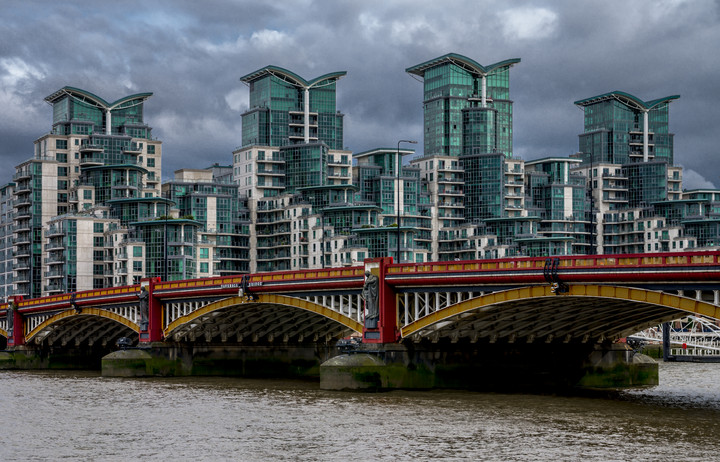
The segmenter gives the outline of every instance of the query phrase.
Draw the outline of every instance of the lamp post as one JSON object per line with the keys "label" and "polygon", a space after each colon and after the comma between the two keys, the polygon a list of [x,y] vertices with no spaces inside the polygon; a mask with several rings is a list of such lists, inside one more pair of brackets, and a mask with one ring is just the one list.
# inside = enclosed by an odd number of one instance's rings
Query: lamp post
{"label": "lamp post", "polygon": [[397,144],[397,166],[396,170],[397,178],[397,223],[397,255],[398,263],[400,263],[400,242],[401,238],[400,223],[400,193],[401,195],[400,186],[400,173],[401,165],[400,144],[403,143],[417,144],[417,141],[409,140],[399,140]]}

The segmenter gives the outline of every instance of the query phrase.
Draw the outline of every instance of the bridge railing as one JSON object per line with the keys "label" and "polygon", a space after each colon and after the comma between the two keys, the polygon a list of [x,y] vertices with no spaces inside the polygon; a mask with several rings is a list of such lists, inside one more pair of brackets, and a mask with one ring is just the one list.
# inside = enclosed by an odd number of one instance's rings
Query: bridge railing
{"label": "bridge railing", "polygon": [[331,280],[349,278],[356,278],[364,276],[364,267],[343,267],[341,268],[333,268],[309,270],[274,272],[195,279],[176,281],[160,282],[155,285],[155,291],[159,292],[174,291],[184,291],[200,289],[223,289],[236,291],[246,278],[251,291],[260,292],[275,290],[280,286],[290,283],[294,284],[306,282],[316,284]]}
{"label": "bridge railing", "polygon": [[497,259],[466,261],[456,261],[390,265],[388,269],[388,274],[426,273],[476,271],[494,271],[526,269],[544,269],[547,259],[559,259],[558,267],[563,269],[574,268],[583,269],[636,268],[665,267],[698,266],[711,266],[720,264],[720,250],[674,253],[640,254],[628,254],[584,256],[532,257],[518,257]]}

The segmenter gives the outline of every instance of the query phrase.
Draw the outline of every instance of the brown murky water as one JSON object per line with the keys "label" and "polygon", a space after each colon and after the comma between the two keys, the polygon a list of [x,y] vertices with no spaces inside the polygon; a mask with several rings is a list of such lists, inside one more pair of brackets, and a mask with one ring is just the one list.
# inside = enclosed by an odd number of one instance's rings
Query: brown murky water
{"label": "brown murky water", "polygon": [[660,387],[593,397],[493,394],[456,391],[396,392],[369,394],[321,391],[316,383],[214,378],[127,379],[103,378],[93,373],[0,371],[0,460],[210,460],[268,461],[281,460],[331,461],[410,460],[690,460],[707,461],[720,459],[720,364],[660,364]]}

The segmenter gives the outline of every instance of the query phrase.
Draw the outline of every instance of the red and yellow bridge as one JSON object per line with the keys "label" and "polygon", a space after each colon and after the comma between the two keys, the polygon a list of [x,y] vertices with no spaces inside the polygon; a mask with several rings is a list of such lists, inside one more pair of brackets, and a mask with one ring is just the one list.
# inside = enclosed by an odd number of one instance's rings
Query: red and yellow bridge
{"label": "red and yellow bridge", "polygon": [[[353,334],[364,334],[364,343],[432,342],[543,343],[594,343],[617,339],[650,326],[691,314],[720,319],[720,251],[676,253],[503,259],[415,264],[393,264],[391,259],[367,260],[364,266],[290,272],[278,272],[167,282],[149,278],[138,285],[103,289],[32,299],[14,299],[0,306],[0,336],[6,337],[8,350],[20,346],[113,346],[121,336],[143,345],[157,342],[252,345],[273,344],[331,343]],[[361,294],[367,269],[379,278],[379,321],[377,329],[363,329],[364,303]],[[144,308],[140,296],[143,285],[149,295]]]}

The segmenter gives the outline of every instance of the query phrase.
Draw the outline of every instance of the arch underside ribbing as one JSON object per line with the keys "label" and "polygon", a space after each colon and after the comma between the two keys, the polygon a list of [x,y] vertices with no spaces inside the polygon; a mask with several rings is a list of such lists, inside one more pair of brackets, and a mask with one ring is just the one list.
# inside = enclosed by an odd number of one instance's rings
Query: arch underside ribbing
{"label": "arch underside ribbing", "polygon": [[655,325],[693,313],[713,317],[720,317],[720,308],[708,303],[674,295],[640,289],[631,289],[623,287],[573,285],[565,295],[554,295],[547,286],[516,289],[477,297],[439,310],[402,328],[402,336],[416,341],[424,339],[432,340],[506,342],[584,343],[618,339]]}
{"label": "arch underside ribbing", "polygon": [[66,310],[55,315],[45,321],[26,335],[27,343],[44,344],[49,346],[58,345],[87,345],[91,346],[95,344],[112,345],[121,337],[127,337],[137,342],[139,326],[113,313],[97,308],[84,308],[82,313],[77,313],[73,310]]}
{"label": "arch underside ribbing", "polygon": [[282,342],[286,343],[323,342],[344,337],[362,330],[361,325],[353,320],[314,303],[292,297],[264,294],[253,300],[243,297],[234,297],[207,305],[198,310],[171,323],[165,331],[165,338],[175,341],[191,341],[248,343],[265,343]]}

